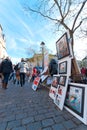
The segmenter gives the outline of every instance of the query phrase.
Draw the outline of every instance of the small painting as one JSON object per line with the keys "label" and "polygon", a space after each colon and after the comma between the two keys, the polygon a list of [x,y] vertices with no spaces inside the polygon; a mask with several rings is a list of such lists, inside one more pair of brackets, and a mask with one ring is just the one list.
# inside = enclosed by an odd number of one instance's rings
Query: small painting
{"label": "small painting", "polygon": [[67,74],[67,61],[65,61],[60,63],[59,64],[59,74]]}
{"label": "small painting", "polygon": [[66,76],[60,76],[59,81],[59,85],[65,86],[66,80]]}
{"label": "small painting", "polygon": [[53,76],[52,84],[51,85],[56,88],[58,87],[59,81],[59,77],[57,76]]}

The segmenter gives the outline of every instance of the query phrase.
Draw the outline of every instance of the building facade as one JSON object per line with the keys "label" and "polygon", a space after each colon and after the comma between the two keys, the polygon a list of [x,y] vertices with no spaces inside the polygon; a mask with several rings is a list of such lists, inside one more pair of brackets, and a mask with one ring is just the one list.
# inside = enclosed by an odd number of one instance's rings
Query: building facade
{"label": "building facade", "polygon": [[6,47],[5,36],[3,33],[3,30],[1,24],[0,26],[0,60],[5,58],[6,57],[7,57]]}

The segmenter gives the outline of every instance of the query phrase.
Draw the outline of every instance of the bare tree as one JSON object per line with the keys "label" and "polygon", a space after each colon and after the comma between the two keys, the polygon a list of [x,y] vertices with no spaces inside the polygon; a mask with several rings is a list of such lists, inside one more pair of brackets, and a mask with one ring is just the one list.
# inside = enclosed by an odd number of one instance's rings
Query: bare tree
{"label": "bare tree", "polygon": [[77,1],[71,0],[36,0],[35,5],[36,3],[36,6],[32,6],[32,4],[30,7],[30,1],[26,2],[26,0],[25,0],[24,7],[25,11],[31,11],[31,12],[39,14],[45,18],[46,18],[54,22],[57,27],[57,31],[58,31],[62,28],[69,31],[70,36],[72,39],[72,45],[74,44],[73,37],[76,30],[80,27],[83,22],[83,21],[87,19],[86,10],[87,10],[86,7],[87,0],[75,0]]}
{"label": "bare tree", "polygon": [[[63,31],[68,31],[71,39],[72,39],[72,47],[73,49],[74,39],[74,35],[76,31],[80,26],[81,28],[81,26],[85,19],[86,21],[87,19],[87,0],[74,0],[76,1],[72,0],[35,0],[35,4],[36,4],[35,6],[31,4],[30,0],[26,2],[26,0],[25,0],[24,7],[25,11],[30,11],[34,13],[38,14],[46,19],[51,20],[57,27],[57,31],[59,31],[63,29]],[[72,63],[76,63],[74,62],[72,61]],[[77,69],[76,70],[77,72]]]}

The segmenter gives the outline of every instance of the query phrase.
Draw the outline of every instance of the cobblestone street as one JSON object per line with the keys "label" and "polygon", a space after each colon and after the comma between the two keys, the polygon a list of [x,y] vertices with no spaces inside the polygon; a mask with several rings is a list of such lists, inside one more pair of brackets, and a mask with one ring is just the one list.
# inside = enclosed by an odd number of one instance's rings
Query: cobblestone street
{"label": "cobblestone street", "polygon": [[44,88],[38,89],[37,91],[33,91],[31,87],[31,83],[26,83],[25,86],[21,87],[20,86],[14,85],[11,83],[9,83],[8,89],[5,90],[0,87],[0,130],[87,130],[87,126],[83,124],[83,123],[73,116],[67,111],[64,108],[63,111],[59,110],[53,102],[53,100],[49,97],[49,93],[48,89]]}

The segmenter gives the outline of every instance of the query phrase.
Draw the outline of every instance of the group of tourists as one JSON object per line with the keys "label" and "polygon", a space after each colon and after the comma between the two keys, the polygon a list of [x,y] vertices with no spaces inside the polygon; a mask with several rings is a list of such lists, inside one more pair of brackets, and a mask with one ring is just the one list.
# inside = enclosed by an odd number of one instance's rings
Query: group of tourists
{"label": "group of tourists", "polygon": [[12,79],[13,79],[15,85],[16,80],[18,85],[19,83],[21,86],[22,87],[25,83],[25,79],[26,73],[28,69],[28,65],[27,64],[22,57],[21,61],[21,63],[20,61],[17,65],[13,65],[12,62],[9,57],[7,57],[3,60],[2,61],[0,64],[0,73],[2,81],[2,88],[7,89],[8,81]]}
{"label": "group of tourists", "polygon": [[57,74],[57,70],[58,66],[56,61],[53,59],[51,59],[51,60],[48,67],[47,68],[46,73],[45,71],[41,71],[40,68],[41,67],[34,66],[31,70],[29,67],[26,61],[22,58],[21,57],[21,62],[20,62],[15,65],[12,64],[12,62],[9,57],[6,57],[5,60],[4,58],[0,64],[0,73],[2,81],[2,88],[7,89],[8,82],[12,80],[14,85],[15,84],[22,86],[21,87],[25,84],[25,80],[27,76],[28,81],[29,81],[33,82],[35,78],[35,77],[40,76],[42,75],[40,74],[47,74],[53,76],[53,74]]}

